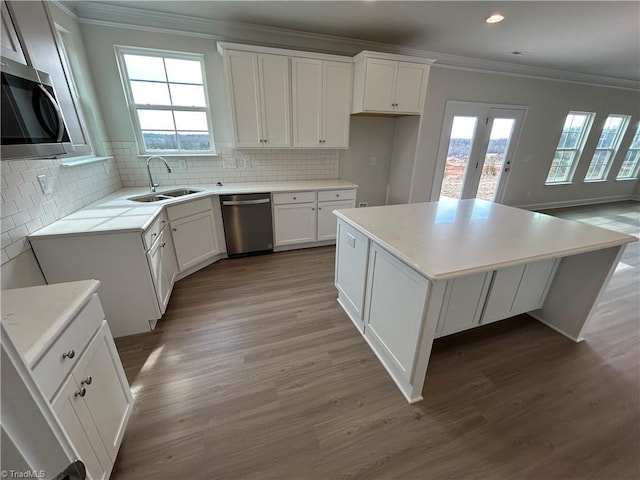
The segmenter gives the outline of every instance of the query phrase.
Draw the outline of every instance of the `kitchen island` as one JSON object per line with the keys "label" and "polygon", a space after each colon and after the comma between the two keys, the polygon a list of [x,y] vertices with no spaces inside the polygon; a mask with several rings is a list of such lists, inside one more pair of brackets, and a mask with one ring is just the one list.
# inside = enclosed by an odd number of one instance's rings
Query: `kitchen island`
{"label": "kitchen island", "polygon": [[338,220],[335,283],[338,290],[338,301],[387,370],[407,400],[412,403],[423,399],[423,388],[433,339],[528,312],[532,316],[574,341],[582,341],[585,327],[627,244],[638,240],[632,236],[477,199],[473,200],[445,200],[438,202],[334,211]]}

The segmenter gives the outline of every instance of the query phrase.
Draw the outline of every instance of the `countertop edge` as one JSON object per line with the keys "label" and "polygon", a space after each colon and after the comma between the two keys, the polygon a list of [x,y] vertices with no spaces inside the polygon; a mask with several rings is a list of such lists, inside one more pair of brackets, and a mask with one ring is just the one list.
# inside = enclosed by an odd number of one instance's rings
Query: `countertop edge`
{"label": "countertop edge", "polygon": [[33,369],[52,345],[56,341],[60,334],[89,301],[94,293],[96,293],[100,285],[100,280],[90,280],[87,288],[77,296],[54,322],[52,322],[48,328],[24,354],[28,366]]}
{"label": "countertop edge", "polygon": [[333,214],[347,223],[374,242],[422,276],[433,282],[440,281],[445,281],[477,273],[485,272],[553,258],[560,258],[568,256],[591,252],[608,248],[625,245],[639,241],[636,237],[618,232],[614,232],[621,236],[620,240],[605,242],[583,247],[555,252],[547,254],[524,257],[517,260],[508,260],[503,262],[488,264],[481,266],[453,271],[445,273],[431,273],[427,272],[419,265],[385,241],[369,231],[354,221],[342,214],[339,210],[335,210]]}

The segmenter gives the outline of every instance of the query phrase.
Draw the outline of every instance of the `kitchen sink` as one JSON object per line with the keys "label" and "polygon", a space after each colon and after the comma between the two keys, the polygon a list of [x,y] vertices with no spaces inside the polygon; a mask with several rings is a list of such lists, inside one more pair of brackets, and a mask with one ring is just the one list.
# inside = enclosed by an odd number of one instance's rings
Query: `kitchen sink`
{"label": "kitchen sink", "polygon": [[201,190],[185,189],[178,189],[164,192],[148,194],[133,197],[129,197],[128,200],[139,202],[156,202],[193,194],[201,192]]}

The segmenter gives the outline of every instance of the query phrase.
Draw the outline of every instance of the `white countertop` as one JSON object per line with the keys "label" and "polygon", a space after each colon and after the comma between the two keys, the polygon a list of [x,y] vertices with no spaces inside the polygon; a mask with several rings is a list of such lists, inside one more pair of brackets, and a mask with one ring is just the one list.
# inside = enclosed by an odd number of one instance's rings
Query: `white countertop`
{"label": "white countertop", "polygon": [[339,210],[335,214],[420,273],[432,281],[445,280],[461,276],[545,259],[577,254],[630,243],[638,240],[632,236],[584,224],[481,200],[447,200],[439,202]]}
{"label": "white countertop", "polygon": [[27,364],[32,367],[46,351],[64,329],[96,291],[100,284],[98,280],[85,280],[65,283],[6,290],[1,291],[2,322],[16,347],[24,356]]}
{"label": "white countertop", "polygon": [[356,184],[343,180],[334,179],[326,180],[232,183],[221,186],[213,185],[188,185],[160,186],[156,193],[184,188],[200,191],[198,193],[151,203],[131,201],[129,197],[150,194],[149,187],[123,188],[31,234],[29,238],[43,238],[52,236],[94,233],[137,231],[143,231],[151,224],[153,220],[166,206],[190,201],[213,195],[249,193],[263,193],[293,191],[307,191],[358,188]]}

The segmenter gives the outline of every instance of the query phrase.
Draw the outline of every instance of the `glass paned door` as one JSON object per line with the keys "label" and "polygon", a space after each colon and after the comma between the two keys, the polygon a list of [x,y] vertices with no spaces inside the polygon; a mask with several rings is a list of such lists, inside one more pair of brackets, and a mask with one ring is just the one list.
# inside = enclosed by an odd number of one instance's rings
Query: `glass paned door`
{"label": "glass paned door", "polygon": [[501,200],[505,185],[511,169],[517,136],[524,116],[524,109],[502,108],[492,107],[488,105],[465,102],[448,102],[446,111],[437,164],[437,173],[441,171],[441,178],[437,174],[434,183],[434,190],[438,195],[432,195],[432,201],[445,197],[458,199],[477,198],[498,202]]}
{"label": "glass paned door", "polygon": [[478,118],[470,116],[454,116],[452,124],[441,192],[442,197],[456,198],[457,199],[461,198],[464,178],[471,153],[471,149],[474,139]]}

